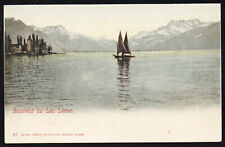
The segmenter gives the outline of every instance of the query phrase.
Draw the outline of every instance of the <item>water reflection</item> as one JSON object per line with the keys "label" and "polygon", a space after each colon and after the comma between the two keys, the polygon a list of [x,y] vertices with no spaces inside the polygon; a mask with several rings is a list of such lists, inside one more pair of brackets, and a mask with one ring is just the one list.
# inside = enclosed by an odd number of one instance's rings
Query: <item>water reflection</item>
{"label": "water reflection", "polygon": [[117,58],[118,68],[118,76],[117,80],[118,82],[117,86],[118,92],[119,103],[120,109],[127,110],[131,107],[130,104],[131,99],[130,94],[130,71],[129,73],[130,58]]}
{"label": "water reflection", "polygon": [[54,74],[51,74],[51,68],[45,63],[44,65],[43,62],[44,58],[42,58],[35,56],[6,56],[5,61],[5,79],[4,83],[5,93],[5,102],[9,104],[13,104],[17,106],[23,106],[26,104],[29,106],[39,104],[40,101],[37,102],[36,99],[44,99],[49,98],[44,96],[46,92],[44,91],[49,91],[49,87],[53,87],[53,86],[49,84],[48,77],[50,77]]}
{"label": "water reflection", "polygon": [[54,107],[56,108],[61,107],[68,108],[72,107],[77,110],[98,109],[104,108],[126,110],[132,110],[147,108],[183,108],[195,106],[204,106],[220,104],[220,72],[219,63],[220,59],[218,54],[191,54],[188,57],[186,54],[177,56],[171,55],[167,57],[163,55],[152,56],[144,54],[139,58],[111,59],[111,53],[104,53],[110,55],[102,57],[93,52],[93,57],[96,56],[92,65],[93,58],[88,55],[92,53],[84,53],[80,54],[76,54],[43,56],[36,57],[20,56],[12,56],[6,57],[5,66],[4,87],[5,103],[8,104],[7,109],[15,107]]}

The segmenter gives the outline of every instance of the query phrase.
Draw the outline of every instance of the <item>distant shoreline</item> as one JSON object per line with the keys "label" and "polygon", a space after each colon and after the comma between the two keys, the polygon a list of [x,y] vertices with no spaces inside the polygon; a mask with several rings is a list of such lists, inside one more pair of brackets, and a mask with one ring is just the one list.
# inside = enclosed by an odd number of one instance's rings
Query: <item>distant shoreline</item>
{"label": "distant shoreline", "polygon": [[42,56],[54,54],[65,54],[67,53],[63,53],[51,52],[53,53],[45,54],[38,54],[40,55],[33,54],[19,53],[5,53],[5,55],[9,56],[13,55],[22,56],[24,55],[29,56]]}
{"label": "distant shoreline", "polygon": [[[9,56],[13,55],[20,56],[26,55],[27,56],[42,56],[54,54],[67,54],[82,53],[113,53],[116,51],[77,51],[75,52],[53,52],[49,54],[37,55],[29,55],[22,53],[11,54],[9,53],[5,53],[5,55]],[[184,52],[195,51],[199,52],[197,51],[214,51],[212,50],[216,51],[216,50],[220,51],[222,49],[197,49],[199,50],[192,49],[189,49],[185,50],[156,50],[150,51],[142,50],[134,51],[131,53],[146,52],[152,53],[163,52]]]}
{"label": "distant shoreline", "polygon": [[53,52],[53,53],[50,54],[65,54],[67,53],[62,53]]}
{"label": "distant shoreline", "polygon": [[[185,51],[199,51],[214,50],[222,50],[220,49],[186,49],[182,50],[183,49],[179,50],[135,50],[130,53],[137,52],[177,52],[182,51],[180,52]],[[108,53],[106,52],[111,53],[117,52],[115,51],[73,51],[75,52],[71,52],[59,53],[57,54],[62,54],[77,53],[90,53],[88,52],[92,53],[96,53],[101,52]]]}

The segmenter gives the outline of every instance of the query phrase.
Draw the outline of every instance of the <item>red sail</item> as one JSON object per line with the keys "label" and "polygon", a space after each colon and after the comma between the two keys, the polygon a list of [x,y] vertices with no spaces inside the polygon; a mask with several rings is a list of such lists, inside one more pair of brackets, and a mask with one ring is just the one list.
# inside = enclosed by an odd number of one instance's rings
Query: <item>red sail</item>
{"label": "red sail", "polygon": [[124,45],[126,49],[126,53],[131,53],[129,46],[127,34],[127,31],[125,37],[124,41]]}
{"label": "red sail", "polygon": [[123,41],[121,33],[121,31],[120,31],[118,39],[117,48],[117,54],[123,52],[121,53],[126,53],[127,52],[125,47]]}

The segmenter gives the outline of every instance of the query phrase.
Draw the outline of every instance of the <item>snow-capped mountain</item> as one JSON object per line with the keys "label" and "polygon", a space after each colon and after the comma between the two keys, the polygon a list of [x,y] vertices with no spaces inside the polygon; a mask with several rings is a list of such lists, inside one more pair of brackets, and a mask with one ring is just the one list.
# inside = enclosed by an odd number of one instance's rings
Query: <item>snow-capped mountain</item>
{"label": "snow-capped mountain", "polygon": [[65,28],[61,25],[58,25],[54,26],[49,26],[41,28],[36,28],[38,27],[33,26],[35,30],[38,30],[46,32],[47,34],[56,33],[54,32],[66,33],[66,32]]}
{"label": "snow-capped mountain", "polygon": [[70,38],[70,40],[77,39],[84,37],[85,37],[85,36],[79,33],[75,32],[70,32],[65,29],[64,26],[60,25],[53,26],[49,26],[41,28],[38,28],[33,25],[32,26],[34,29],[35,30],[41,31],[47,34],[48,35],[53,37],[56,38],[60,36],[64,36],[64,37],[66,36]]}
{"label": "snow-capped mountain", "polygon": [[95,39],[84,35],[79,33],[74,32],[70,32],[65,29],[62,25],[58,25],[54,26],[50,26],[42,28],[38,28],[36,27],[33,29],[43,32],[52,38],[61,42],[66,46],[62,47],[65,52],[82,51],[111,51],[115,50],[115,44],[116,44],[114,40],[110,40],[103,38],[99,39]]}
{"label": "snow-capped mountain", "polygon": [[216,22],[209,25],[195,28],[185,32],[177,35],[174,37],[164,41],[154,46],[151,50],[186,50],[190,49],[194,50],[205,49],[220,49],[221,47],[220,43],[221,31],[221,24],[220,22]]}
{"label": "snow-capped mountain", "polygon": [[156,35],[160,35],[167,36],[174,35],[188,31],[197,27],[206,26],[210,24],[212,24],[207,22],[202,22],[198,19],[194,19],[192,20],[177,20],[179,21],[172,20],[165,26],[163,26],[155,30],[151,31],[145,31],[141,32],[131,38],[134,39],[140,39],[150,37]]}
{"label": "snow-capped mountain", "polygon": [[210,22],[202,22],[198,19],[193,19],[191,20],[177,20],[179,21],[172,20],[165,26],[163,26],[155,30],[151,31],[144,31],[139,33],[131,38],[131,47],[136,50],[145,50],[151,48],[156,45],[163,42],[164,41],[174,37],[180,34],[191,30],[197,28],[207,26],[211,24]]}

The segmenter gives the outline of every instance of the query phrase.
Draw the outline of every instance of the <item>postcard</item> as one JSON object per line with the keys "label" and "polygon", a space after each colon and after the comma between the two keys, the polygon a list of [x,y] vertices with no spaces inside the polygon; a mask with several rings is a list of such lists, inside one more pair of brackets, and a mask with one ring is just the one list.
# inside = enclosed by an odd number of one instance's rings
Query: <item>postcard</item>
{"label": "postcard", "polygon": [[5,125],[5,143],[79,143],[112,142],[220,142],[222,134],[221,93],[221,15],[219,3],[209,4],[137,4],[49,5],[4,5],[4,103]]}

